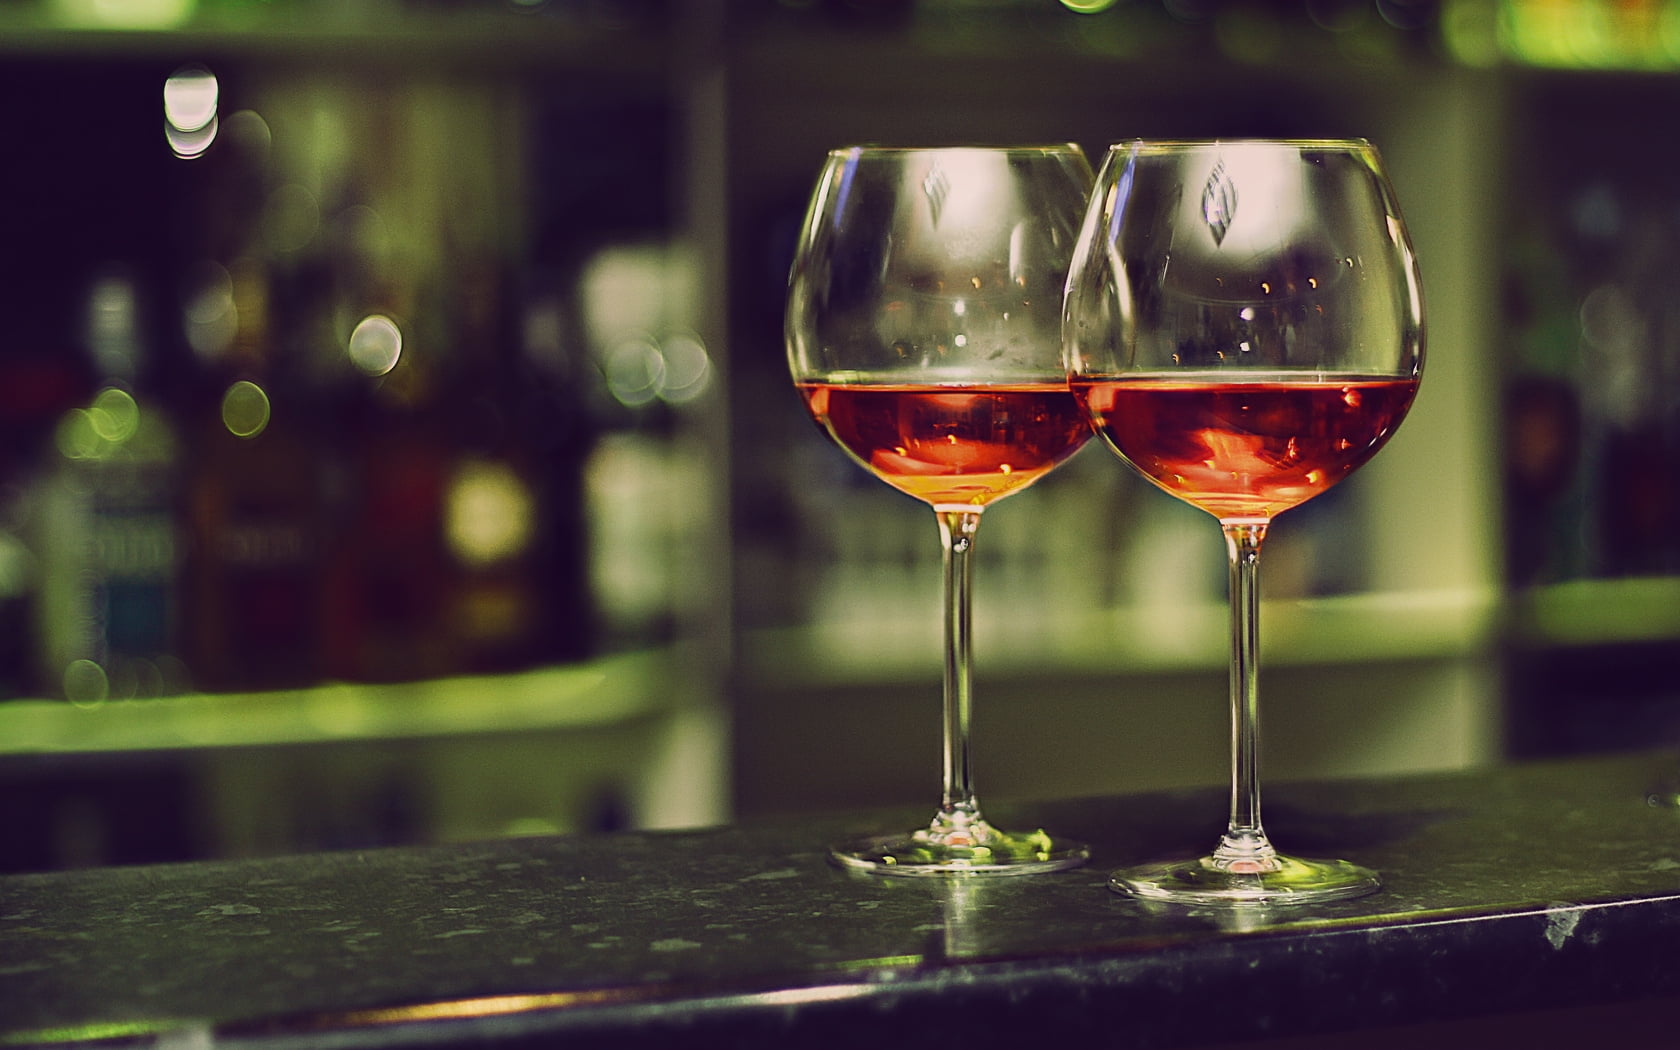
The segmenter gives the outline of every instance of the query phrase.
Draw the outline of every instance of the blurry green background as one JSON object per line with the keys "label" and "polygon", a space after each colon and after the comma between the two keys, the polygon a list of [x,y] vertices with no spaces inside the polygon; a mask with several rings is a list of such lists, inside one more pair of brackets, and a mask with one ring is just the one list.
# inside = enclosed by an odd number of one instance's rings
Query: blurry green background
{"label": "blurry green background", "polygon": [[[938,798],[939,536],[926,509],[862,474],[812,428],[785,377],[780,329],[787,263],[809,189],[827,149],[853,143],[1077,141],[1093,156],[1126,136],[1369,136],[1383,149],[1420,253],[1429,307],[1430,356],[1417,408],[1383,455],[1339,489],[1280,520],[1266,549],[1263,684],[1268,779],[1398,773],[1680,741],[1680,148],[1667,126],[1680,98],[1680,0],[4,0],[0,34],[0,607],[0,871],[635,827],[669,827]],[[983,798],[1018,800],[1222,782],[1226,765],[1224,555],[1212,521],[1143,485],[1094,447],[987,517],[978,542],[976,775]]]}

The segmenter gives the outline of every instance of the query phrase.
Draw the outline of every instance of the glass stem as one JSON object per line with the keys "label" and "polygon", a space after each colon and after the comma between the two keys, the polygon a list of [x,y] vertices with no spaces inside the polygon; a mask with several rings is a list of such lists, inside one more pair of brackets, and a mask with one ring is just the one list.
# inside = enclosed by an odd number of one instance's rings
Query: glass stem
{"label": "glass stem", "polygon": [[1274,869],[1277,856],[1262,827],[1259,768],[1258,683],[1258,619],[1259,607],[1258,560],[1268,524],[1249,522],[1222,522],[1229,560],[1229,587],[1231,642],[1230,688],[1231,712],[1231,791],[1229,826],[1212,858],[1218,868],[1238,872],[1256,872]]}
{"label": "glass stem", "polygon": [[945,664],[943,682],[944,729],[943,802],[936,824],[948,832],[966,834],[966,828],[980,820],[979,805],[973,787],[970,759],[970,732],[972,707],[971,562],[972,549],[981,514],[978,510],[948,511],[937,511],[943,546]]}

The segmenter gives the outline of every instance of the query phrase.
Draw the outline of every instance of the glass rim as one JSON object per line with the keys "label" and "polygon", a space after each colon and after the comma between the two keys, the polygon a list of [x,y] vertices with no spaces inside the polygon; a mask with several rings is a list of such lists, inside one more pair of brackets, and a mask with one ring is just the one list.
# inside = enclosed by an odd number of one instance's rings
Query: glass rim
{"label": "glass rim", "polygon": [[1228,137],[1184,138],[1159,138],[1139,137],[1115,142],[1106,147],[1109,153],[1143,150],[1159,152],[1182,152],[1227,146],[1262,147],[1268,146],[1281,148],[1360,151],[1374,151],[1376,147],[1372,140],[1362,137],[1306,137],[1276,138],[1245,136]]}
{"label": "glass rim", "polygon": [[1004,154],[1058,154],[1071,152],[1084,156],[1084,149],[1077,143],[1069,141],[1013,144],[973,143],[953,143],[933,145],[908,145],[863,143],[829,149],[828,156],[832,158],[858,157],[864,155],[900,155],[966,152],[984,152]]}

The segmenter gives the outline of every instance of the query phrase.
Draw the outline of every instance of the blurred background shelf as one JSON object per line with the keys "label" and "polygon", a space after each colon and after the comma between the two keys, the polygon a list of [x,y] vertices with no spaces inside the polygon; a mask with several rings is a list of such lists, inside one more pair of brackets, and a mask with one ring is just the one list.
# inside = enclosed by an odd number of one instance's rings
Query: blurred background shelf
{"label": "blurred background shelf", "polygon": [[[1493,594],[1463,592],[1368,593],[1263,602],[1262,660],[1264,668],[1321,667],[1360,663],[1452,660],[1482,656],[1502,640],[1502,606]],[[1025,624],[990,618],[974,640],[982,663],[996,674],[1019,677],[1223,672],[1229,663],[1228,607],[1220,601],[1155,607],[1052,611]],[[790,690],[813,685],[927,682],[938,672],[941,656],[940,625],[935,608],[930,615],[895,619],[878,616],[756,632],[742,641],[745,674]],[[1650,605],[1613,626],[1601,621],[1593,641],[1680,636],[1673,611],[1665,606],[1655,624],[1646,619]],[[1579,625],[1592,613],[1578,608],[1552,612],[1547,621]],[[1663,579],[1643,588],[1647,603],[1660,602],[1673,596]],[[1544,627],[1535,636],[1557,641],[1563,634]]]}
{"label": "blurred background shelf", "polygon": [[[1680,10],[1665,0],[1305,0],[1283,3],[1014,0],[360,0],[356,2],[35,0],[0,5],[0,120],[29,143],[1,179],[0,319],[0,696],[0,807],[22,832],[0,850],[0,870],[593,828],[666,826],[932,798],[938,726],[938,541],[926,510],[862,475],[811,427],[784,376],[780,329],[787,260],[822,153],[850,141],[1077,141],[1092,155],[1129,135],[1366,135],[1384,150],[1424,265],[1431,353],[1417,407],[1385,453],[1347,484],[1282,519],[1267,545],[1264,652],[1268,778],[1457,769],[1519,756],[1643,746],[1680,730],[1680,327],[1672,316],[1680,239],[1674,143],[1651,134],[1651,115],[1680,103]],[[985,517],[976,580],[978,778],[986,797],[1031,798],[1219,782],[1225,776],[1224,577],[1218,531],[1093,448]]]}
{"label": "blurred background shelf", "polygon": [[269,0],[17,0],[0,7],[0,54],[9,58],[48,57],[113,60],[168,59],[187,53],[228,61],[276,61],[313,66],[349,63],[365,70],[408,71],[440,68],[483,75],[528,75],[539,67],[589,76],[595,84],[625,85],[644,78],[657,86],[676,51],[672,19],[655,5],[503,3],[453,5]]}
{"label": "blurred background shelf", "polygon": [[19,699],[0,704],[0,816],[13,831],[4,856],[11,870],[344,848],[532,834],[711,825],[726,819],[729,801],[721,795],[728,729],[695,691],[680,653],[658,651],[620,654],[525,672],[384,684],[341,683],[247,694],[184,695],[87,703]]}
{"label": "blurred background shelf", "polygon": [[1517,646],[1584,646],[1623,642],[1673,642],[1680,639],[1680,578],[1670,576],[1580,580],[1532,588],[1509,597],[1510,640]]}
{"label": "blurred background shelf", "polygon": [[0,706],[0,755],[90,755],[100,753],[311,745],[351,741],[384,742],[512,732],[550,732],[658,718],[677,707],[675,661],[664,654],[630,654],[523,672],[384,684],[335,683],[300,689],[243,694],[189,695],[83,703],[18,699]]}

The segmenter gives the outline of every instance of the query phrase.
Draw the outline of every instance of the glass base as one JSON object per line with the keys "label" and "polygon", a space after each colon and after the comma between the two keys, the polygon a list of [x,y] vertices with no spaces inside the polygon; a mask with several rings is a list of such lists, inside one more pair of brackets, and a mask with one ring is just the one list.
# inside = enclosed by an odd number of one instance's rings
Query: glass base
{"label": "glass base", "polygon": [[1345,861],[1304,859],[1275,855],[1266,860],[1223,864],[1211,856],[1189,861],[1155,864],[1120,870],[1110,874],[1110,889],[1147,900],[1193,905],[1234,906],[1310,904],[1352,899],[1378,891],[1382,883],[1375,872]]}
{"label": "glass base", "polygon": [[868,837],[833,847],[829,859],[846,869],[874,874],[905,877],[932,876],[1010,876],[1052,872],[1077,867],[1090,859],[1086,844],[1050,836],[1041,830],[1026,834],[1009,834],[981,820],[951,828],[937,821],[930,827],[903,834]]}

